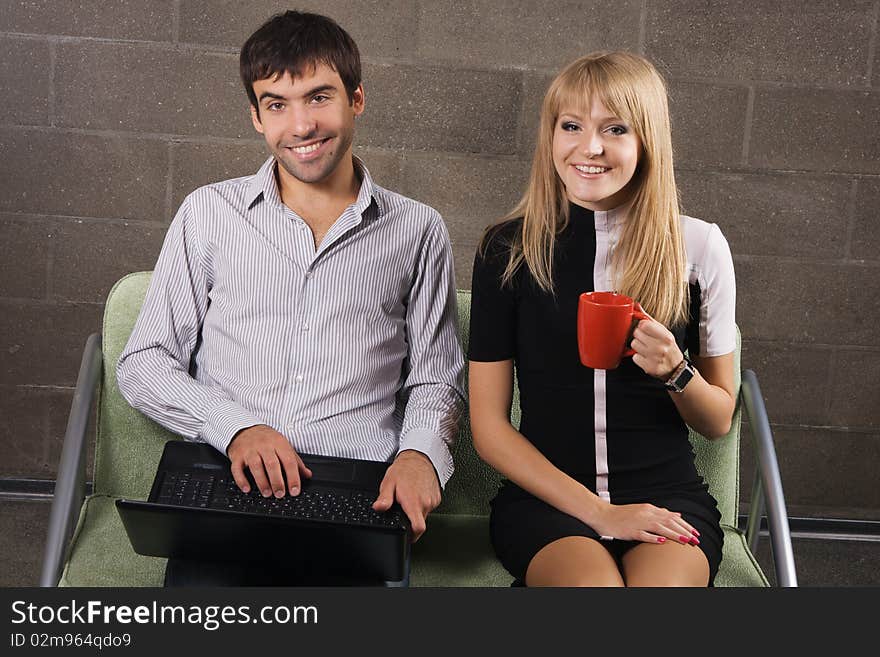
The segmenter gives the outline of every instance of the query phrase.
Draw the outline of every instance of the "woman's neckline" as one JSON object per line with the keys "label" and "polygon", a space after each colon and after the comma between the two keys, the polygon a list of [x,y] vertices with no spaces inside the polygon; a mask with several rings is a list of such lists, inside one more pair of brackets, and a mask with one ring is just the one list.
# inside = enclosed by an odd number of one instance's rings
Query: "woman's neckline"
{"label": "woman's neckline", "polygon": [[573,219],[581,219],[593,221],[600,220],[607,224],[611,224],[616,225],[622,223],[626,217],[631,202],[627,202],[606,211],[598,210],[591,210],[569,200],[569,216]]}

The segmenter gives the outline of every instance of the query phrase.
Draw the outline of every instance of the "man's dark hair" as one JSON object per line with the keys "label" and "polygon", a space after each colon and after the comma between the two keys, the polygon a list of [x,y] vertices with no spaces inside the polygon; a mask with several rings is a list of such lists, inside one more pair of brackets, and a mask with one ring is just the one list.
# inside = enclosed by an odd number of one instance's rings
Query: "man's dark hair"
{"label": "man's dark hair", "polygon": [[253,90],[253,82],[288,73],[293,78],[301,77],[307,68],[322,63],[332,68],[339,74],[351,104],[354,92],[361,82],[361,64],[358,48],[348,33],[330,18],[316,14],[290,10],[272,17],[250,36],[243,46],[240,55],[240,74],[250,101],[254,108],[259,109],[258,101]]}

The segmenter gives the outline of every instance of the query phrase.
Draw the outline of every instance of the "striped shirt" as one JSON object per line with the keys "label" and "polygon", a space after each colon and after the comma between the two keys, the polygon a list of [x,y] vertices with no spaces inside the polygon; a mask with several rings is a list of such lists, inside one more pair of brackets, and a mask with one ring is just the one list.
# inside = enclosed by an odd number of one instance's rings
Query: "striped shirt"
{"label": "striped shirt", "polygon": [[431,459],[443,487],[454,470],[450,451],[463,407],[463,357],[456,329],[455,283],[450,242],[443,220],[434,209],[375,185],[361,161],[354,161],[362,179],[358,197],[333,224],[317,248],[308,224],[282,202],[275,178],[275,161],[271,157],[255,175],[200,187],[184,200],[167,233],[138,321],[117,365],[118,387],[130,404],[168,429],[191,440],[205,441],[224,453],[238,430],[263,423],[284,434],[298,452],[390,462],[402,450],[415,449]]}

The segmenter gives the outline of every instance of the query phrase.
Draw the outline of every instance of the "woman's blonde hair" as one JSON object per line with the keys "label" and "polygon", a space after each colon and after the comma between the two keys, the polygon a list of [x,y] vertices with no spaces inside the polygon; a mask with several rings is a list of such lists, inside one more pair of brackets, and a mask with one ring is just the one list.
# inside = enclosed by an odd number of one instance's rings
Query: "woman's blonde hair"
{"label": "woman's blonde hair", "polygon": [[528,186],[520,202],[502,221],[524,216],[522,229],[514,236],[509,259],[503,278],[507,284],[524,262],[540,287],[549,293],[553,291],[552,273],[555,236],[566,227],[569,220],[569,207],[565,188],[555,169],[552,148],[554,131],[560,112],[573,109],[588,111],[594,97],[634,130],[642,146],[634,179],[635,189],[612,262],[614,290],[636,299],[658,321],[669,327],[687,322],[689,297],[685,278],[686,256],[680,226],[678,197],[674,178],[671,133],[665,84],[656,69],[644,58],[628,52],[597,52],[582,57],[568,65],[552,82],[544,98],[537,141]]}

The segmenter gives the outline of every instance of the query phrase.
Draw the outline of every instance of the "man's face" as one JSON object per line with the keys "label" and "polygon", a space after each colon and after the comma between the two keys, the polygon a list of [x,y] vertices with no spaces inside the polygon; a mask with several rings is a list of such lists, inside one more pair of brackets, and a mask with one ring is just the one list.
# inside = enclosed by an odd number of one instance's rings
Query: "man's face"
{"label": "man's face", "polygon": [[342,81],[337,72],[323,63],[317,63],[312,70],[306,67],[303,76],[295,79],[285,72],[284,76],[260,80],[253,83],[253,89],[259,105],[259,113],[252,105],[251,116],[255,129],[264,136],[270,150],[281,165],[286,173],[304,183],[318,183],[331,176],[345,157],[349,157],[354,134],[354,118],[364,111],[364,96],[362,86],[357,88],[350,103]]}

